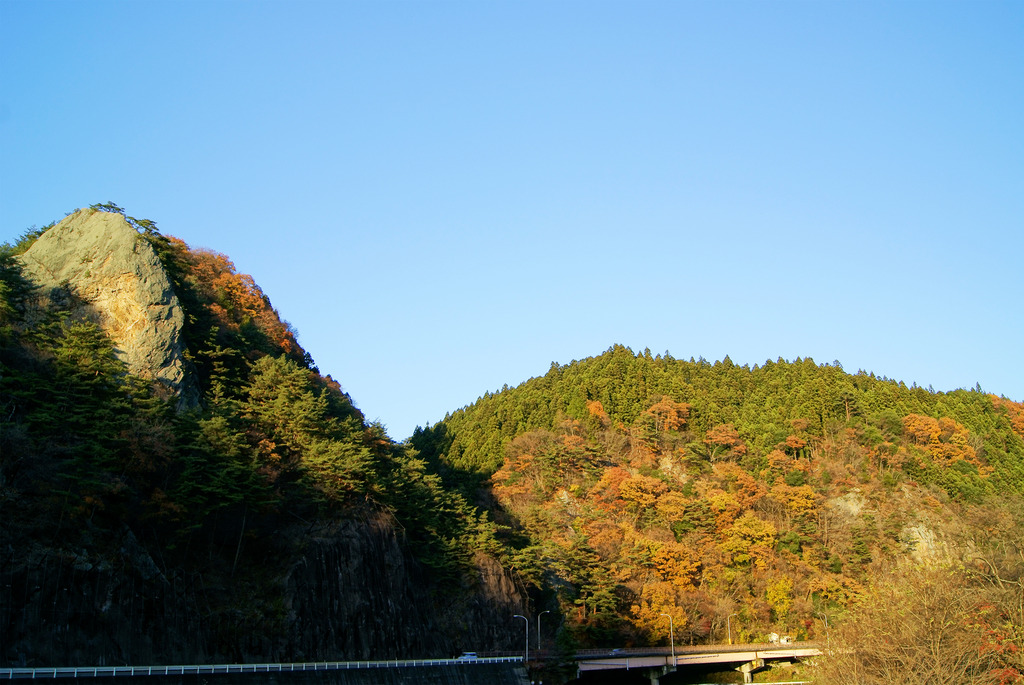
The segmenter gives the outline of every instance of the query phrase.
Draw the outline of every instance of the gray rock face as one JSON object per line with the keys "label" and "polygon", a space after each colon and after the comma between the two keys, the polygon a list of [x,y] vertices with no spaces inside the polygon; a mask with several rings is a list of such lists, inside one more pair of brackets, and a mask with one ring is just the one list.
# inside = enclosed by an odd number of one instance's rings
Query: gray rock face
{"label": "gray rock face", "polygon": [[[227,574],[236,551],[234,543],[212,551],[213,564],[201,573],[171,566],[161,570],[156,562],[164,552],[152,556],[126,525],[115,531],[86,525],[77,544],[50,545],[55,536],[26,531],[0,550],[10,561],[0,567],[0,666],[71,666],[200,663],[260,663],[453,657],[466,650],[515,652],[523,648],[523,626],[512,620],[514,614],[527,615],[527,598],[507,570],[482,554],[476,559],[477,575],[446,587],[435,585],[385,521],[371,517],[361,520],[316,521],[282,527],[271,538],[250,539],[242,561],[260,566],[261,587],[252,584],[253,576]],[[226,608],[217,597],[233,592],[223,584],[241,581],[257,606],[271,611],[259,612],[242,603]],[[429,683],[421,671],[403,671],[409,679],[394,682]],[[382,677],[352,683],[391,683]],[[501,683],[499,678],[471,682]]]}
{"label": "gray rock face", "polygon": [[393,529],[381,520],[328,522],[302,530],[307,537],[304,551],[287,573],[284,596],[288,620],[289,643],[284,651],[293,658],[316,659],[339,653],[355,659],[453,657],[464,651],[516,650],[523,646],[521,625],[509,627],[513,614],[526,614],[527,598],[508,572],[487,555],[477,555],[475,576],[446,588],[432,587],[422,568],[403,549]]}
{"label": "gray rock face", "polygon": [[169,278],[151,245],[119,214],[81,208],[41,236],[21,257],[24,276],[40,287],[34,305],[36,313],[48,307],[71,303],[72,315],[96,322],[113,341],[117,353],[133,374],[158,381],[180,394],[187,387],[181,336],[184,315]]}

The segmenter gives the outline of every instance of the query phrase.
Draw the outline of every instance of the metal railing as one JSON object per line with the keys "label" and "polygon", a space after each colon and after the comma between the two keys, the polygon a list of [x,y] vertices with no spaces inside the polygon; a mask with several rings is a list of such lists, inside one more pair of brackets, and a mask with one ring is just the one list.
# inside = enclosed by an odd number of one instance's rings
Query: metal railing
{"label": "metal railing", "polygon": [[[690,645],[675,644],[674,648],[676,655],[691,654],[740,652],[756,651],[760,652],[783,651],[794,649],[815,648],[820,648],[822,643],[811,641],[796,641],[787,643],[753,643]],[[672,649],[668,646],[662,647],[648,647],[585,649],[576,650],[575,655],[578,660],[594,657],[623,656],[664,655],[669,654]]]}
{"label": "metal railing", "polygon": [[437,666],[454,666],[523,662],[523,656],[505,656],[501,657],[480,657],[473,659],[425,659],[288,663],[143,666],[115,666],[23,668],[0,668],[0,680],[108,677],[127,677],[214,674],[231,674],[346,670],[390,668],[403,668]]}

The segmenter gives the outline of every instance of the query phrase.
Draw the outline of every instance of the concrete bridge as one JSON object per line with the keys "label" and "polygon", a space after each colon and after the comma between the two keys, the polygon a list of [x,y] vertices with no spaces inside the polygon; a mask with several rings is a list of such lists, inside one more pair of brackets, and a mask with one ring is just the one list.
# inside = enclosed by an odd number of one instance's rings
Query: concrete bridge
{"label": "concrete bridge", "polygon": [[787,660],[791,661],[820,656],[822,652],[816,643],[716,645],[671,648],[641,649],[589,650],[577,653],[578,674],[581,678],[586,672],[605,671],[615,669],[639,670],[645,673],[653,685],[657,685],[661,677],[688,666],[703,666],[719,664],[741,672],[745,683],[753,683],[753,673],[768,666],[771,661]]}
{"label": "concrete bridge", "polygon": [[[84,680],[100,683],[132,682],[151,676],[160,676],[159,683],[231,683],[262,682],[285,683],[339,683],[357,685],[364,683],[428,683],[440,685],[463,685],[482,682],[513,685],[527,682],[525,665],[532,669],[545,660],[543,656],[527,666],[520,655],[472,658],[246,664],[59,667],[35,668],[0,668],[0,680],[40,679],[73,681]],[[586,673],[617,670],[627,670],[641,673],[655,685],[667,674],[689,667],[716,665],[734,669],[744,674],[744,682],[753,683],[753,673],[767,666],[772,661],[805,659],[823,654],[816,643],[796,643],[787,645],[763,644],[687,646],[676,647],[585,650],[576,653],[577,677],[586,682]]]}

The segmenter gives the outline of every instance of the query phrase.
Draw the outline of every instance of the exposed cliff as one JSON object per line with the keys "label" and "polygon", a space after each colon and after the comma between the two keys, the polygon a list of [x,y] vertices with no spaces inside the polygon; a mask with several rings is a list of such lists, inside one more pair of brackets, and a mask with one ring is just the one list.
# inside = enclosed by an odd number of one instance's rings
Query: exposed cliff
{"label": "exposed cliff", "polygon": [[520,634],[511,623],[512,615],[525,612],[526,598],[507,572],[486,555],[477,556],[475,574],[465,577],[461,583],[443,587],[434,586],[423,568],[403,549],[393,529],[381,520],[321,523],[308,532],[302,543],[303,550],[287,573],[285,598],[291,641],[287,652],[301,659],[339,651],[353,658],[401,658],[454,655],[466,650],[518,649]]}
{"label": "exposed cliff", "polygon": [[249,538],[238,569],[231,573],[230,549],[222,549],[205,567],[173,565],[163,568],[127,526],[115,531],[88,525],[62,545],[51,545],[37,535],[5,536],[0,631],[4,665],[112,665],[125,664],[406,659],[453,656],[465,650],[516,650],[522,637],[510,617],[525,611],[526,599],[505,570],[483,554],[477,560],[477,573],[455,586],[439,586],[409,553],[388,523],[369,517],[291,526]]}
{"label": "exposed cliff", "polygon": [[186,374],[182,336],[184,313],[165,270],[152,246],[120,214],[81,208],[46,232],[21,257],[24,276],[38,287],[37,294],[29,304],[29,318],[37,320],[55,306],[70,310],[72,316],[90,320],[100,325],[114,343],[116,352],[134,374],[159,381],[185,397],[188,404],[195,403],[194,388]]}

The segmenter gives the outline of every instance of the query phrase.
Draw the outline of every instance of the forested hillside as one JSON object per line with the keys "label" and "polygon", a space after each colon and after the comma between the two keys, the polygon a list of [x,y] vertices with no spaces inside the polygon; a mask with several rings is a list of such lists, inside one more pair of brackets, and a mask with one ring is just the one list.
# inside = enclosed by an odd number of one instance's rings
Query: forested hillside
{"label": "forested hillside", "polygon": [[[187,370],[198,396],[187,407],[161,383],[131,375],[99,324],[74,314],[79,296],[70,285],[43,294],[23,277],[19,259],[49,227],[32,231],[0,252],[0,569],[0,662],[10,664],[151,663],[155,660],[357,658],[433,655],[463,648],[466,630],[485,610],[474,594],[502,574],[486,554],[497,548],[492,525],[460,495],[447,489],[406,446],[395,444],[379,425],[368,423],[336,381],[320,374],[258,286],[220,253],[195,249],[160,233],[152,221],[124,219],[155,249],[185,313],[183,336]],[[475,626],[486,648],[505,645],[492,620]],[[508,611],[521,610],[516,589],[506,586]],[[463,588],[462,603],[440,593],[442,588]],[[305,575],[331,588],[301,586]],[[85,210],[125,214],[109,204]],[[346,563],[348,577],[330,564]],[[361,582],[377,582],[382,588],[358,587]],[[32,307],[41,295],[47,307]]]}
{"label": "forested hillside", "polygon": [[[1024,665],[1024,405],[974,389],[938,392],[806,359],[769,361],[754,367],[636,352],[620,346],[479,399],[399,444],[363,416],[336,380],[321,374],[259,287],[224,255],[191,247],[109,203],[78,212],[58,229],[114,214],[137,254],[152,248],[174,294],[164,305],[182,310],[173,383],[134,372],[102,323],[116,318],[68,281],[46,289],[26,278],[25,258],[51,225],[0,250],[0,664],[52,665],[444,656],[462,649],[518,649],[522,635],[511,616],[547,613],[542,643],[563,648],[668,644],[670,615],[677,644],[761,641],[774,634],[821,641],[834,650],[815,677],[832,684],[855,672],[859,682],[1019,683]],[[86,274],[105,257],[83,253],[78,270]]]}
{"label": "forested hillside", "polygon": [[[938,642],[974,655],[945,679],[919,682],[985,682],[999,672],[1012,683],[1021,670],[1022,626],[1020,581],[1024,570],[1024,406],[974,389],[941,393],[807,359],[770,361],[752,368],[724,361],[681,360],[615,346],[600,356],[550,368],[546,375],[490,395],[415,433],[411,441],[451,482],[490,507],[507,531],[511,562],[547,605],[564,616],[564,640],[578,645],[667,643],[671,614],[677,642],[724,642],[766,640],[772,632],[798,639],[837,639],[846,625],[857,649],[888,644],[889,654],[864,657],[873,663],[905,662],[916,647],[924,654]],[[924,628],[903,626],[896,618],[949,605],[942,615],[924,616]],[[867,682],[897,682],[896,677],[924,677],[923,671],[892,671]],[[920,643],[906,648],[892,646],[901,639]],[[859,607],[871,607],[873,618],[858,615]]]}

